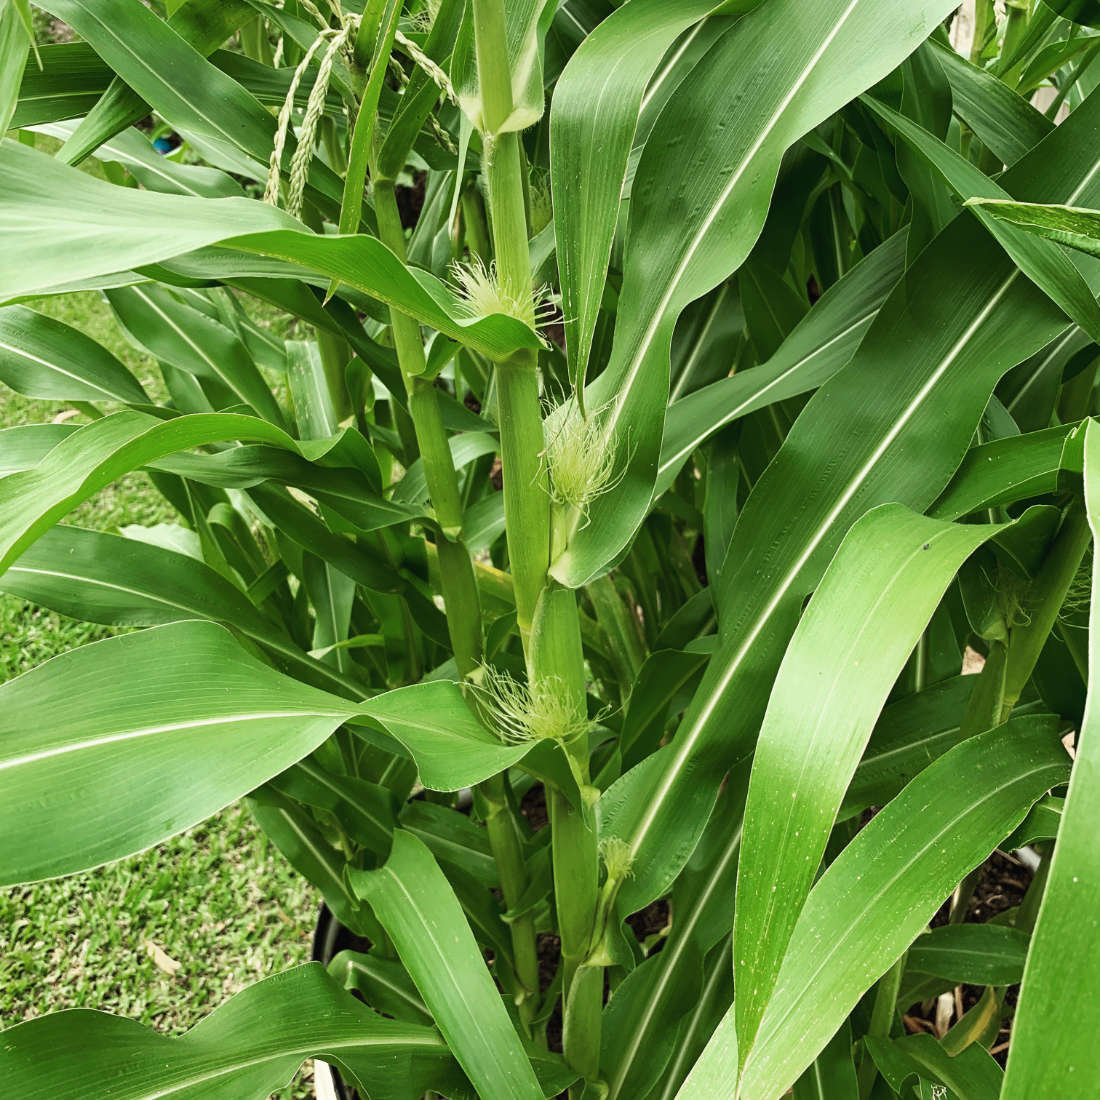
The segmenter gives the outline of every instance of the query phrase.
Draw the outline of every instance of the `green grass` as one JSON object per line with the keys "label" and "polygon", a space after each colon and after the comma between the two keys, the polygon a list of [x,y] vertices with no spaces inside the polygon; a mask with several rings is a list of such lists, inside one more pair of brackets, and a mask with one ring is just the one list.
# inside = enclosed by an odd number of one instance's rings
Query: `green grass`
{"label": "green grass", "polygon": [[[243,806],[232,806],[198,827],[146,853],[70,878],[0,891],[0,1028],[50,1011],[81,1007],[115,1012],[174,1035],[182,1032],[247,984],[307,960],[317,895],[268,842]],[[0,593],[0,681],[8,679],[60,653],[117,632],[105,627],[77,622]],[[177,518],[144,474],[131,474],[72,512],[66,522],[112,532],[127,524],[152,524]],[[153,361],[130,346],[99,294],[83,293],[34,303],[35,307],[88,333],[122,359],[152,394],[163,390]],[[0,387],[0,427],[52,421],[63,409],[56,404],[29,400]],[[309,1097],[313,1092],[304,1078],[280,1097]]]}

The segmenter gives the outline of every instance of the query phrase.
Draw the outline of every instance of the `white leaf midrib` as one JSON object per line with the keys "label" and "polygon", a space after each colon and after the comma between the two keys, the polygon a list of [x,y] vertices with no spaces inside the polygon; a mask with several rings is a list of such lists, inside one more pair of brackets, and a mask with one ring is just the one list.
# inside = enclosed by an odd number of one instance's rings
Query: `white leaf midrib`
{"label": "white leaf midrib", "polygon": [[664,322],[665,313],[675,297],[681,282],[708,234],[746,172],[789,108],[862,0],[851,0],[808,61],[750,147],[741,158],[738,166],[701,222],[674,273],[632,357],[629,369],[617,389],[621,396],[613,402],[605,421],[605,428],[609,435],[614,431],[651,345]]}
{"label": "white leaf midrib", "polygon": [[0,771],[35,763],[48,759],[150,736],[179,733],[213,726],[288,718],[328,718],[345,720],[349,712],[339,713],[300,709],[231,714],[137,728],[69,743],[6,759],[0,759]]}

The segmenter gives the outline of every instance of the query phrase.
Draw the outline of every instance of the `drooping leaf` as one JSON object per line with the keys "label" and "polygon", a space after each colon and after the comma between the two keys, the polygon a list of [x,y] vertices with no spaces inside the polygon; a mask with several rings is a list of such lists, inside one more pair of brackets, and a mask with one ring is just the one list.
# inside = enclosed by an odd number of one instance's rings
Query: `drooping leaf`
{"label": "drooping leaf", "polygon": [[0,381],[25,396],[46,400],[75,401],[115,401],[132,404],[149,404],[150,400],[141,385],[117,358],[85,334],[59,321],[22,306],[0,308]]}
{"label": "drooping leaf", "polygon": [[[1032,803],[1066,775],[1068,760],[1051,721],[1024,717],[960,744],[919,775],[859,833],[815,885],[795,929],[774,992],[740,1082],[742,1095],[768,1100],[780,1097],[821,1050],[863,994],[908,947],[961,878],[986,857],[991,849],[1021,821]],[[681,1100],[696,1100],[734,1093],[738,1085],[735,1010],[731,1007],[678,1095]]]}
{"label": "drooping leaf", "polygon": [[465,701],[457,685],[449,681],[430,681],[397,689],[369,701],[369,713],[406,747],[417,763],[422,783],[430,789],[452,791],[473,785],[515,764],[531,750],[531,743],[508,744],[487,732]]}
{"label": "drooping leaf", "polygon": [[503,1096],[541,1100],[544,1095],[516,1031],[505,1010],[453,890],[426,847],[409,833],[398,829],[389,861],[377,871],[351,873],[352,886],[371,906],[388,935],[458,1061],[482,1096]]}
{"label": "drooping leaf", "polygon": [[[493,358],[503,358],[520,347],[538,347],[538,338],[525,323],[501,314],[475,321],[443,282],[424,272],[410,270],[373,236],[323,237],[304,232],[302,225],[271,206],[249,199],[206,200],[125,189],[125,204],[119,202],[119,189],[10,140],[0,157],[0,231],[5,235],[6,261],[0,276],[0,301],[49,291],[77,280],[161,261],[209,245],[222,243],[297,265],[314,271],[322,282],[333,278],[408,313]],[[226,279],[233,274],[233,253],[226,253]]]}
{"label": "drooping leaf", "polygon": [[[1077,1088],[1076,1082],[1092,1080],[1097,1073],[1097,1053],[1089,1035],[1100,1011],[1096,967],[1080,965],[1093,952],[1097,904],[1095,894],[1100,878],[1095,832],[1098,784],[1100,780],[1100,743],[1093,691],[1100,680],[1100,667],[1094,643],[1089,646],[1089,692],[1066,802],[1026,967],[1003,1092],[1005,1100],[1044,1100]],[[1085,490],[1089,521],[1095,540],[1100,540],[1100,432],[1090,420],[1085,439]],[[1090,642],[1100,613],[1100,576],[1094,566],[1091,591]]]}
{"label": "drooping leaf", "polygon": [[967,204],[986,213],[994,218],[1092,256],[1100,257],[1100,211],[1085,209],[1067,205],[1046,205],[1016,202],[1008,199],[979,198]]}
{"label": "drooping leaf", "polygon": [[634,0],[609,16],[578,48],[556,83],[550,118],[550,159],[555,211],[555,232],[571,378],[582,401],[588,360],[607,272],[631,147],[646,87],[669,47],[681,33],[718,6],[714,0],[691,0],[673,5],[661,0]]}
{"label": "drooping leaf", "polygon": [[100,1091],[108,1086],[116,1100],[152,1100],[167,1096],[188,1100],[210,1097],[264,1096],[287,1085],[306,1058],[316,1055],[334,1063],[374,1095],[415,1100],[426,1081],[445,1081],[450,1061],[445,1043],[434,1027],[382,1018],[342,990],[317,963],[310,963],[267,979],[242,991],[182,1036],[172,1038],[123,1018],[85,1009],[53,1013],[0,1032],[0,1068],[9,1087],[26,1097],[47,1094],[60,1100],[87,1100],[89,1089]]}
{"label": "drooping leaf", "polygon": [[905,23],[875,50],[865,48],[878,23],[877,5],[863,0],[829,0],[809,8],[795,0],[769,0],[737,21],[680,84],[647,141],[631,191],[629,235],[612,358],[605,372],[592,384],[585,401],[600,414],[604,429],[620,441],[622,475],[616,487],[594,503],[588,524],[577,531],[551,570],[561,582],[575,587],[601,572],[626,544],[646,513],[655,481],[668,388],[669,351],[675,323],[686,305],[715,287],[744,261],[761,231],[783,154],[797,139],[887,73],[911,51],[951,9],[944,0],[923,0],[910,6]]}
{"label": "drooping leaf", "polygon": [[917,939],[910,949],[906,963],[910,969],[952,981],[980,985],[1004,986],[1018,983],[1022,976],[1029,938],[1026,932],[1005,925],[960,923],[935,928]]}
{"label": "drooping leaf", "polygon": [[[416,684],[355,703],[280,674],[247,654],[227,630],[210,622],[184,621],[86,646],[63,655],[0,687],[3,728],[0,736],[0,822],[11,841],[0,864],[0,882],[11,883],[68,874],[133,853],[189,827],[257,787],[310,753],[345,721],[369,719],[389,732],[384,745],[406,744],[427,783],[450,790],[472,785],[518,761],[530,750],[530,744],[510,745],[495,739],[476,720],[457,684],[441,680]],[[117,792],[107,804],[96,797],[104,782]]]}
{"label": "drooping leaf", "polygon": [[89,645],[56,658],[0,687],[0,820],[6,841],[0,863],[0,882],[30,881],[75,872],[139,851],[198,822],[269,779],[317,747],[345,719],[347,703],[285,677],[245,654],[226,629],[206,622],[182,622]]}
{"label": "drooping leaf", "polygon": [[3,518],[0,522],[0,569],[5,568],[39,535],[84,500],[125,473],[182,450],[211,443],[243,439],[262,441],[306,458],[345,464],[366,444],[353,429],[327,440],[298,443],[277,427],[256,417],[227,413],[194,414],[165,421],[137,411],[124,411],[96,420],[66,437],[34,466],[0,479]]}
{"label": "drooping leaf", "polygon": [[799,914],[812,885],[840,805],[885,700],[952,578],[968,556],[998,529],[990,526],[945,524],[888,504],[868,513],[849,531],[801,620],[780,667],[757,742],[745,816],[745,850],[739,866],[734,929],[739,1048],[743,1058],[749,1054]]}
{"label": "drooping leaf", "polygon": [[[672,742],[617,781],[600,799],[603,830],[626,841],[634,853],[633,876],[623,886],[619,900],[624,912],[634,911],[661,894],[694,846],[726,768],[749,752],[778,667],[806,594],[814,588],[851,523],[875,505],[893,500],[923,511],[943,488],[968,449],[996,382],[1009,368],[1048,343],[1067,327],[1064,315],[1018,269],[978,223],[961,216],[928,246],[880,311],[851,362],[814,394],[742,508],[716,589],[720,623],[720,644]],[[1079,149],[1100,137],[1100,96],[1090,98],[1004,178],[1005,188],[1016,193],[1052,188],[1100,200],[1100,160],[1082,164]]]}

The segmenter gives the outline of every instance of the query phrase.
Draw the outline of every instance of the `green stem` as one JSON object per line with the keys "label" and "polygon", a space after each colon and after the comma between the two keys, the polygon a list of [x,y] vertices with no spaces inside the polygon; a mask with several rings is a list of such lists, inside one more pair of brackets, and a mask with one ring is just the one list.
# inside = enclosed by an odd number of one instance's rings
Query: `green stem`
{"label": "green stem", "polygon": [[[878,982],[867,1035],[880,1038],[889,1038],[894,1022],[897,1001],[905,968],[907,956],[906,951]],[[871,1057],[864,1051],[859,1072],[859,1094],[862,1100],[868,1100],[877,1074],[877,1069]]]}
{"label": "green stem", "polygon": [[[408,396],[409,413],[412,418],[429,493],[446,545],[439,546],[439,568],[450,637],[459,674],[466,679],[481,662],[481,619],[477,586],[469,554],[461,540],[462,511],[458,480],[440,410],[438,391],[431,380],[424,378],[426,359],[417,321],[400,311],[390,310],[396,352]],[[400,259],[405,259],[405,242],[392,181],[378,181],[374,194],[380,238]]]}
{"label": "green stem", "polygon": [[465,231],[465,242],[472,255],[483,259],[489,257],[490,247],[489,233],[481,198],[473,186],[468,186],[462,191],[461,204],[462,214]]}
{"label": "green stem", "polygon": [[980,60],[988,33],[993,14],[993,0],[977,0],[975,11],[974,33],[969,58],[972,64],[980,64]]}
{"label": "green stem", "polygon": [[[1026,9],[1014,6],[1010,6],[1008,10],[1004,36],[1003,55],[1014,59],[1025,41],[1029,27],[1029,17]],[[1018,77],[1010,83],[1012,84],[1018,83]]]}
{"label": "green stem", "polygon": [[[439,571],[451,641],[459,674],[467,679],[480,664],[482,648],[480,605],[474,569],[467,549],[460,537],[462,514],[458,482],[439,408],[437,389],[424,376],[426,360],[417,322],[398,311],[391,311],[396,351],[409,397],[409,411],[414,423],[429,493],[445,537],[437,547]],[[495,776],[479,787],[490,808],[486,823],[491,850],[500,872],[504,900],[509,909],[517,906],[527,884],[521,839],[502,776]],[[528,1028],[536,1010],[538,991],[538,963],[534,923],[530,916],[513,921],[510,928],[517,978],[527,992],[519,1004],[520,1018]],[[381,240],[400,258],[405,259],[405,244],[392,181],[378,181],[373,192]]]}
{"label": "green stem", "polygon": [[1000,641],[994,641],[989,644],[989,649],[984,666],[978,675],[963,718],[962,732],[963,738],[969,738],[999,725],[1004,707],[1006,661],[1006,645]]}
{"label": "green stem", "polygon": [[[575,592],[547,581],[550,561],[551,503],[543,452],[545,448],[536,353],[525,351],[496,367],[507,537],[519,626],[532,688],[552,682],[575,712],[583,717],[586,711],[584,662]],[[603,981],[602,968],[589,969],[582,982],[575,979],[591,940],[598,897],[597,833],[588,806],[572,807],[562,791],[550,791],[555,896],[563,956],[564,1047],[566,1060],[590,1082],[598,1077]],[[523,179],[524,167],[518,132],[504,131],[513,109],[510,69],[502,60],[508,57],[504,0],[472,0],[475,43],[482,108],[482,133],[496,269],[504,295],[523,302],[533,294]],[[565,747],[582,792],[588,789],[587,739],[582,736]]]}
{"label": "green stem", "polygon": [[[522,840],[508,796],[503,774],[498,774],[479,784],[479,790],[489,807],[486,817],[486,826],[491,850],[498,870],[502,892],[507,909],[513,911],[519,906],[527,886],[527,873],[523,855]],[[528,1032],[538,1006],[539,980],[535,927],[531,915],[513,919],[510,926],[516,976],[524,992],[518,1004],[520,1018]]]}
{"label": "green stem", "polygon": [[345,376],[346,366],[350,358],[350,352],[346,341],[341,337],[318,326],[316,333],[319,352],[327,386],[338,422],[349,415],[351,411]]}
{"label": "green stem", "polygon": [[523,355],[497,365],[498,417],[500,427],[502,470],[507,539],[519,628],[525,651],[529,649],[531,629],[539,596],[545,584],[549,565],[550,501],[546,471],[541,454],[544,446],[537,370],[533,356]]}

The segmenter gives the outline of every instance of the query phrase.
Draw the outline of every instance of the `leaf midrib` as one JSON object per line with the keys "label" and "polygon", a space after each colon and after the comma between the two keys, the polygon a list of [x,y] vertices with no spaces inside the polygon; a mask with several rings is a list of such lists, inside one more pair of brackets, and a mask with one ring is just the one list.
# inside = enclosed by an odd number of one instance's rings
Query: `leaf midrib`
{"label": "leaf midrib", "polygon": [[194,729],[229,724],[286,718],[319,718],[346,719],[348,713],[334,713],[300,709],[228,715],[143,727],[45,749],[0,761],[0,772],[11,768],[35,763],[44,760],[149,736],[184,732]]}

